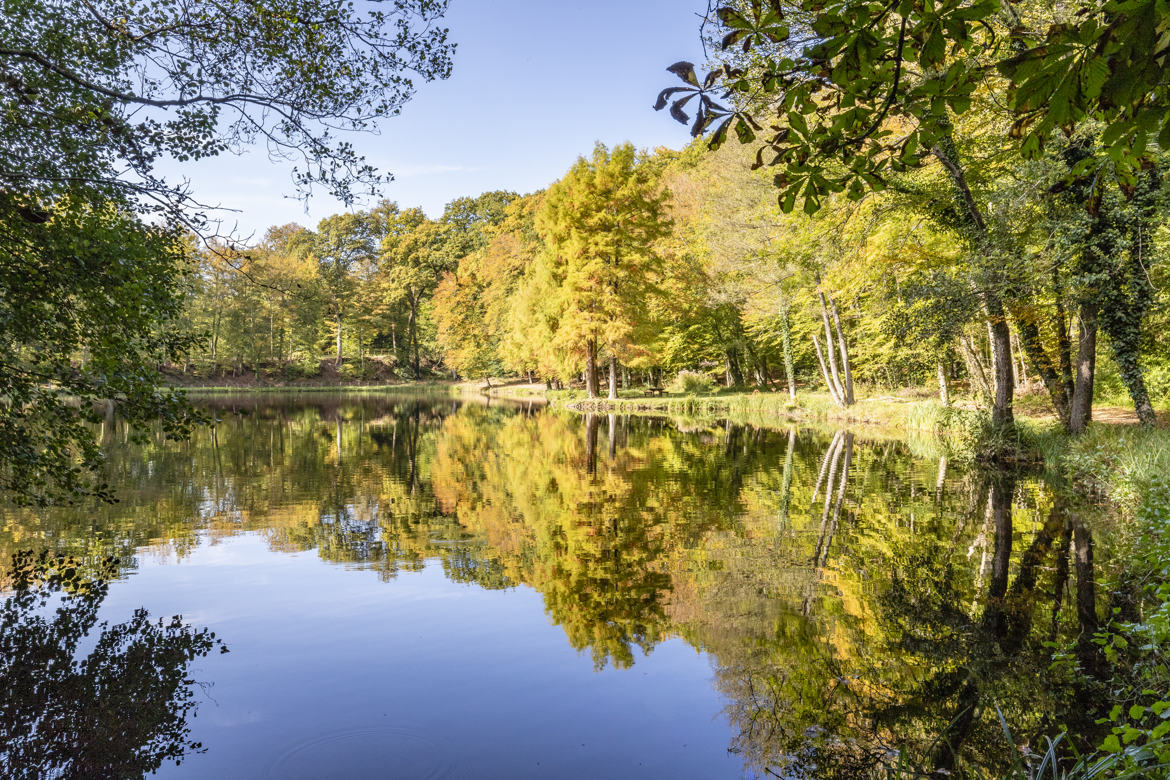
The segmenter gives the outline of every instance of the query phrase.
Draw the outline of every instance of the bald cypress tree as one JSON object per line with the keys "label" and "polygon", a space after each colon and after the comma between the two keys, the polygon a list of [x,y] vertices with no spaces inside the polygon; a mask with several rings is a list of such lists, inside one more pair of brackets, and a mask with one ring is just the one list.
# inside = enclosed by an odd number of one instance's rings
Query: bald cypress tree
{"label": "bald cypress tree", "polygon": [[653,292],[659,261],[653,247],[671,229],[663,192],[655,169],[643,161],[630,143],[610,150],[599,142],[590,159],[580,158],[563,178],[551,186],[537,218],[537,228],[549,250],[543,261],[548,263],[558,284],[556,345],[583,360],[588,396],[599,397],[597,364],[603,355],[609,360],[611,398],[616,396],[616,362],[630,353],[634,331],[647,311],[646,300]]}

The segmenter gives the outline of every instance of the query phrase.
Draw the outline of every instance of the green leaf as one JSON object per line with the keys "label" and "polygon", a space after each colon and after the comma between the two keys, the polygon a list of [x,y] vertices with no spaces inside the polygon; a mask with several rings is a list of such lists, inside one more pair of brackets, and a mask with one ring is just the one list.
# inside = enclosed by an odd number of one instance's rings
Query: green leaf
{"label": "green leaf", "polygon": [[680,61],[668,66],[667,71],[674,74],[687,83],[697,88],[700,86],[692,63],[685,61]]}

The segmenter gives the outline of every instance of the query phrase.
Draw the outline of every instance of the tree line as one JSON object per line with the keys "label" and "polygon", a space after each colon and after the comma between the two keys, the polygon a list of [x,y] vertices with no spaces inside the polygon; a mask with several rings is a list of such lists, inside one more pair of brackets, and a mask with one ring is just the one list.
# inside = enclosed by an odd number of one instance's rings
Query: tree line
{"label": "tree line", "polygon": [[[957,386],[1005,416],[1020,386],[1043,392],[1069,430],[1081,430],[1090,419],[1092,398],[1128,396],[1141,420],[1153,421],[1153,399],[1170,389],[1165,314],[1156,301],[1165,274],[1166,185],[1162,158],[1151,160],[1132,187],[1116,177],[1099,179],[1091,208],[1085,206],[1087,182],[1066,184],[1067,171],[1101,142],[1086,128],[1032,160],[1019,156],[991,113],[958,120],[951,130],[955,158],[977,160],[967,178],[987,239],[974,245],[947,165],[923,165],[888,176],[885,186],[858,199],[830,192],[813,209],[789,210],[776,201],[770,173],[755,168],[750,150],[726,145],[712,154],[700,140],[680,151],[599,145],[545,190],[525,195],[499,191],[452,201],[437,220],[385,200],[370,210],[328,217],[313,230],[290,225],[270,229],[259,246],[237,253],[201,253],[189,326],[206,334],[202,359],[228,367],[271,363],[316,368],[323,354],[354,377],[368,371],[368,355],[382,355],[398,376],[520,377],[558,387],[579,383],[592,398],[624,388],[662,385],[682,370],[725,386],[797,393],[797,386],[825,389],[843,407],[856,402],[858,386],[887,390],[936,384],[944,404]],[[1098,341],[1108,359],[1097,365]]]}

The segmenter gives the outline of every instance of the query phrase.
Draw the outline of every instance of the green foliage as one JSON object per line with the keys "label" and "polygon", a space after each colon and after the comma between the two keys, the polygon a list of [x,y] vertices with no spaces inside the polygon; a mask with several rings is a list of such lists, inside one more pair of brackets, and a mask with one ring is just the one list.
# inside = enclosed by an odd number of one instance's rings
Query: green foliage
{"label": "green foliage", "polygon": [[632,356],[635,346],[633,337],[645,314],[643,303],[653,291],[654,277],[660,261],[653,244],[668,232],[670,224],[656,170],[640,158],[631,144],[620,145],[611,151],[598,143],[590,159],[579,158],[567,175],[550,187],[536,217],[536,228],[549,249],[540,257],[556,287],[556,299],[550,303],[557,323],[554,338],[561,349],[588,362],[586,373],[592,373],[601,348],[623,360]]}
{"label": "green foliage", "polygon": [[690,395],[708,393],[714,389],[715,384],[709,374],[687,370],[680,370],[666,387],[670,393],[686,394]]}
{"label": "green foliage", "polygon": [[[218,363],[218,333],[225,311],[183,312],[178,304],[189,283],[215,298],[231,280],[223,273],[203,273],[207,266],[238,263],[239,252],[207,240],[211,261],[189,278],[187,232],[210,233],[205,210],[184,184],[165,181],[154,168],[159,159],[201,160],[262,140],[274,157],[297,158],[294,178],[302,193],[321,185],[345,202],[382,179],[336,132],[371,129],[379,118],[395,114],[415,91],[411,76],[440,79],[449,73],[452,48],[437,21],[445,10],[444,0],[398,0],[373,9],[313,0],[266,2],[73,2],[13,0],[4,4],[4,23],[0,30],[0,116],[0,375],[0,487],[16,501],[42,504],[91,496],[110,498],[97,473],[102,457],[84,423],[95,419],[94,402],[110,402],[133,423],[162,419],[171,433],[182,435],[193,419],[179,396],[156,389],[159,363],[179,360],[208,319],[213,326],[212,363]],[[232,330],[257,354],[255,293],[242,291]]]}
{"label": "green foliage", "polygon": [[[1031,7],[1005,7],[995,1],[875,4],[856,1],[744,0],[719,7],[710,21],[720,32],[712,36],[722,51],[722,64],[700,79],[691,63],[679,62],[667,68],[684,83],[661,91],[654,108],[666,108],[696,136],[710,131],[712,149],[722,145],[732,130],[741,144],[761,143],[755,165],[779,167],[775,180],[785,212],[801,199],[811,215],[830,193],[845,192],[852,199],[888,187],[891,175],[919,166],[929,156],[947,155],[952,117],[971,111],[980,88],[1003,89],[993,77],[996,69],[1009,78],[1009,101],[1016,120],[1010,132],[1024,156],[1037,157],[1056,129],[1069,133],[1082,121],[1098,115],[1110,123],[1104,137],[1107,154],[1130,182],[1156,134],[1164,147],[1170,139],[1170,121],[1162,119],[1170,100],[1159,69],[1148,56],[1170,23],[1170,14],[1153,2],[1078,3],[1051,14]],[[1087,160],[1073,174],[1084,177],[1095,165]],[[693,122],[684,109],[689,103],[696,110]]]}
{"label": "green foliage", "polygon": [[140,424],[160,418],[171,435],[183,435],[193,420],[180,394],[156,388],[159,363],[177,359],[191,342],[191,335],[176,332],[187,276],[186,248],[181,234],[147,225],[111,204],[96,206],[74,197],[61,198],[42,219],[30,221],[11,194],[0,200],[0,404],[0,488],[16,502],[42,504],[91,496],[111,496],[99,473],[103,455],[87,424],[103,418],[99,402],[107,398],[127,420]]}

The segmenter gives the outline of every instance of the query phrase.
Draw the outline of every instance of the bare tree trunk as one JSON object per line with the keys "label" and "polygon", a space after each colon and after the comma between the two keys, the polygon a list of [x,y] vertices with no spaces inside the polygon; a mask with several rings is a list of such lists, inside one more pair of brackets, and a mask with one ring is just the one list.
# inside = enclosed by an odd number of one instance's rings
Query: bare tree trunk
{"label": "bare tree trunk", "polygon": [[616,357],[612,353],[609,357],[609,367],[608,378],[609,382],[608,393],[609,400],[616,400],[618,396],[617,392],[618,386],[618,377]]}
{"label": "bare tree trunk", "polygon": [[340,367],[343,359],[343,353],[342,336],[343,332],[342,319],[342,314],[339,309],[337,316],[336,331],[336,353],[335,366]]}
{"label": "bare tree trunk", "polygon": [[596,399],[599,395],[598,380],[596,360],[596,342],[590,339],[586,344],[586,353],[585,380],[587,395],[590,399]]}
{"label": "bare tree trunk", "polygon": [[855,402],[850,360],[846,340],[843,334],[837,305],[830,296],[829,302],[839,346],[842,368],[845,377],[844,396],[847,405],[851,405]]}
{"label": "bare tree trunk", "polygon": [[818,291],[822,314],[826,343],[827,361],[833,381],[833,385],[837,395],[841,399],[837,402],[843,406],[849,403],[838,369],[836,360],[834,339],[827,305],[825,296],[823,292]]}
{"label": "bare tree trunk", "polygon": [[1098,329],[1098,306],[1094,303],[1084,302],[1079,309],[1078,346],[1074,389],[1069,409],[1067,428],[1069,432],[1075,434],[1083,432],[1091,420],[1094,387],[1096,344]]}
{"label": "bare tree trunk", "polygon": [[940,401],[945,406],[949,407],[950,403],[949,388],[945,365],[940,359],[937,363],[937,374],[939,386]]}
{"label": "bare tree trunk", "polygon": [[[831,397],[836,404],[840,406],[844,406],[844,400],[839,394],[838,389],[834,382],[834,378],[830,373],[826,365],[825,359],[818,339],[815,333],[812,336],[816,353],[820,367]],[[831,346],[829,351],[831,352]]]}

